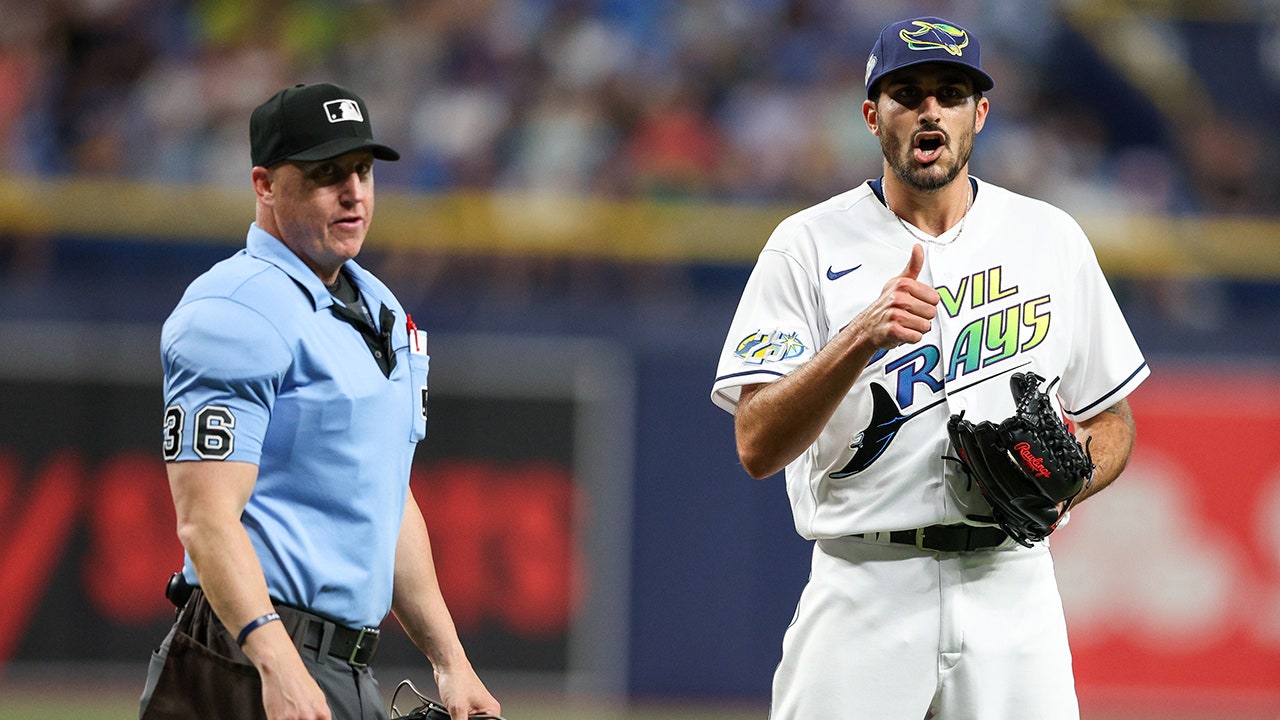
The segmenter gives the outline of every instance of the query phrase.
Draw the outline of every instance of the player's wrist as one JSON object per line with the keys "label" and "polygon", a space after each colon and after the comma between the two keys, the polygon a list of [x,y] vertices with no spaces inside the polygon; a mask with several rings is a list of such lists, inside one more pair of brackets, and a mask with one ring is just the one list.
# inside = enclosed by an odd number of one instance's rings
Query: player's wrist
{"label": "player's wrist", "polygon": [[846,325],[836,336],[829,345],[834,345],[834,349],[844,358],[853,362],[862,368],[875,353],[883,349],[889,349],[900,344],[895,340],[877,341],[873,334],[866,325],[863,318],[859,316]]}
{"label": "player's wrist", "polygon": [[271,611],[260,616],[250,621],[243,626],[236,638],[238,646],[243,647],[251,634],[269,623],[281,621],[281,617],[276,611]]}
{"label": "player's wrist", "polygon": [[274,673],[283,672],[295,665],[301,666],[301,658],[296,647],[282,622],[269,622],[249,634],[240,648],[250,661],[264,676]]}
{"label": "player's wrist", "polygon": [[437,650],[428,654],[428,659],[436,675],[441,676],[455,676],[460,673],[473,672],[471,664],[460,644],[443,650]]}

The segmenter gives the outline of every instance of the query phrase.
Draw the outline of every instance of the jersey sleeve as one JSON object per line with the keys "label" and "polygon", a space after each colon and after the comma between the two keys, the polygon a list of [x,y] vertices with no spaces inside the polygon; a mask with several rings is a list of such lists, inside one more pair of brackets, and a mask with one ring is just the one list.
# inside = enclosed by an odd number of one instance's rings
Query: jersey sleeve
{"label": "jersey sleeve", "polygon": [[713,403],[731,413],[735,412],[742,386],[773,381],[789,373],[811,358],[826,337],[819,323],[819,295],[811,276],[792,254],[767,247],[761,254],[746,284],[720,356],[711,396]]}
{"label": "jersey sleeve", "polygon": [[1075,284],[1078,294],[1072,332],[1076,340],[1062,379],[1059,393],[1064,410],[1070,419],[1077,422],[1091,418],[1127,396],[1149,375],[1149,368],[1090,246],[1086,242],[1087,252],[1079,267]]}
{"label": "jersey sleeve", "polygon": [[182,305],[167,320],[162,331],[161,356],[164,373],[164,456],[166,461],[231,460],[258,464],[268,421],[275,398],[293,358],[287,343],[271,322],[246,305],[224,298],[205,298]]}

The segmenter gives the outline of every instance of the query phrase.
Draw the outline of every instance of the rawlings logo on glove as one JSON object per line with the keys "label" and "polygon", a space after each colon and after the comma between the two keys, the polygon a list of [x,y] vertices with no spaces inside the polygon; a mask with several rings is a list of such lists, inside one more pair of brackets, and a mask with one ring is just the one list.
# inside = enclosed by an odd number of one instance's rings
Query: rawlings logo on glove
{"label": "rawlings logo on glove", "polygon": [[992,509],[992,516],[972,518],[998,524],[1014,540],[1028,547],[1048,536],[1083,489],[1089,486],[1095,468],[1087,444],[1083,449],[1053,407],[1048,394],[1057,380],[1041,391],[1044,379],[1034,373],[1014,373],[1009,384],[1017,406],[1015,414],[998,424],[986,421],[975,424],[963,419],[963,413],[950,416],[947,429],[959,457],[950,459],[958,461],[971,480],[976,481],[982,494]]}
{"label": "rawlings logo on glove", "polygon": [[1043,459],[1035,456],[1031,451],[1029,442],[1020,442],[1015,447],[1024,465],[1038,477],[1050,477],[1051,475],[1045,466]]}

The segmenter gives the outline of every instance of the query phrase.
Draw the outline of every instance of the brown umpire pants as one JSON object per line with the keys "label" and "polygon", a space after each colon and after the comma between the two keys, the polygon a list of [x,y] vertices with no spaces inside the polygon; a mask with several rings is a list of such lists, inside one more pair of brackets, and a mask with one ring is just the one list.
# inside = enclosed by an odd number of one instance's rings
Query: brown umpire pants
{"label": "brown umpire pants", "polygon": [[[145,686],[140,701],[140,720],[265,720],[261,682],[257,671],[212,611],[202,592],[196,589],[159,649],[152,654]],[[319,619],[292,608],[277,607],[305,665],[325,694],[334,720],[387,720],[380,689],[369,667],[353,667],[344,660],[305,645],[303,637],[308,618]]]}

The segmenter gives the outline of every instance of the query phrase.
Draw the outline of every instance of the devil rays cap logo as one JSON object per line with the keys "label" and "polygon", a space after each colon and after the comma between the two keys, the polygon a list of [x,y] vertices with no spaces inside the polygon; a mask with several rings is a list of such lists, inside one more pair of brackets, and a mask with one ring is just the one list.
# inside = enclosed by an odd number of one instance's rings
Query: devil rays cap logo
{"label": "devil rays cap logo", "polygon": [[961,56],[965,47],[969,45],[969,36],[965,30],[945,23],[934,23],[917,20],[912,22],[919,30],[911,31],[904,28],[899,34],[900,39],[904,41],[910,50],[921,50],[942,49],[954,56]]}

